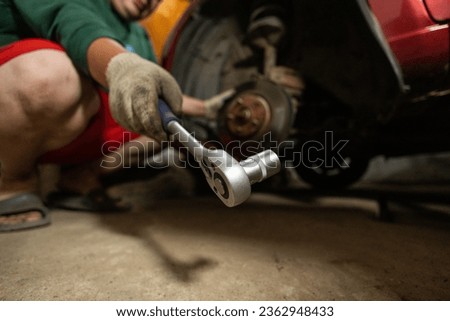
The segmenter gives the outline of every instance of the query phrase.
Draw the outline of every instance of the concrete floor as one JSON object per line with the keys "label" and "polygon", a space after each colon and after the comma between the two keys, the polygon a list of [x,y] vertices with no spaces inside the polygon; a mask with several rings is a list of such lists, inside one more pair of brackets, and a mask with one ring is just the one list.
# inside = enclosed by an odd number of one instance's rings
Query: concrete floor
{"label": "concrete floor", "polygon": [[[129,183],[112,189],[110,193],[121,194],[135,205],[130,213],[109,213],[99,214],[56,210],[52,212],[53,222],[51,226],[28,231],[0,234],[0,300],[450,300],[450,220],[448,216],[436,216],[418,209],[392,208],[396,219],[394,223],[381,222],[373,218],[377,210],[377,202],[358,199],[329,197],[300,199],[260,192],[254,193],[250,200],[237,208],[227,208],[215,197],[192,197],[187,193],[189,180],[181,175],[167,172],[146,183]],[[442,210],[448,213],[448,206]]]}

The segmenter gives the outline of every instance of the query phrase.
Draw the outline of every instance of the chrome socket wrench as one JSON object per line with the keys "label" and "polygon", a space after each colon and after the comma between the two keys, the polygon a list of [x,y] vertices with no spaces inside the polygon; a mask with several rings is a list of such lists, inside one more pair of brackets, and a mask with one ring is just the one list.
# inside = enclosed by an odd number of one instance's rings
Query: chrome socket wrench
{"label": "chrome socket wrench", "polygon": [[239,162],[224,150],[220,149],[210,149],[205,147],[181,125],[179,120],[172,112],[164,101],[159,100],[158,106],[163,126],[166,132],[185,147],[194,158],[202,170],[209,185],[213,191],[224,204],[229,207],[234,207],[246,201],[251,196],[251,185],[262,181],[280,172],[281,168],[281,164],[277,154],[270,150],[266,150]]}

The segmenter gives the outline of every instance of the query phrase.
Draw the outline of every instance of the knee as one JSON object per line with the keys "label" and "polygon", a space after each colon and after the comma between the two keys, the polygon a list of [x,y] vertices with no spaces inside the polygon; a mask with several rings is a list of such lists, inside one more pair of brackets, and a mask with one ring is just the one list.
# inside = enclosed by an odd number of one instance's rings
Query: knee
{"label": "knee", "polygon": [[57,119],[62,114],[66,113],[80,101],[82,93],[80,76],[71,61],[65,53],[53,50],[44,50],[32,53],[30,57],[24,57],[15,71],[16,78],[18,81],[16,87],[18,97],[25,113],[31,117],[41,117]]}

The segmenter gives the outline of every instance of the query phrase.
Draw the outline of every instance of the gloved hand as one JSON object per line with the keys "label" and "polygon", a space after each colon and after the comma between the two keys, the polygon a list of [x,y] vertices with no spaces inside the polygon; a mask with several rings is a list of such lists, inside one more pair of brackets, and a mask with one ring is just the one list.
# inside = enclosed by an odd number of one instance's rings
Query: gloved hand
{"label": "gloved hand", "polygon": [[121,53],[113,58],[108,65],[106,73],[107,81],[109,88],[109,99],[111,112],[114,119],[122,126],[130,130],[153,138],[159,141],[167,139],[167,135],[162,128],[160,115],[158,109],[158,98],[163,99],[169,106],[175,114],[181,114],[182,98],[182,93],[176,81],[166,70],[154,63],[142,58],[134,53]]}
{"label": "gloved hand", "polygon": [[224,104],[226,100],[232,97],[235,93],[235,89],[230,89],[228,90],[223,92],[217,95],[203,101],[205,110],[205,117],[210,120],[215,120],[217,117],[218,112],[220,109]]}

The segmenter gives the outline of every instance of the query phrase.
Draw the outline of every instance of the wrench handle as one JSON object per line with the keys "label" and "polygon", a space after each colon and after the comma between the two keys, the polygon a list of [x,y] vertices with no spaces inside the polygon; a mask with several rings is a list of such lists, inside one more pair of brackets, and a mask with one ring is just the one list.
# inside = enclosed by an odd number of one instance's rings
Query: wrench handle
{"label": "wrench handle", "polygon": [[180,122],[179,118],[175,116],[171,109],[170,108],[164,100],[160,99],[158,99],[158,109],[161,117],[162,125],[165,131],[168,133],[170,132],[168,126],[171,121],[173,121]]}
{"label": "wrench handle", "polygon": [[206,152],[206,150],[200,142],[195,139],[181,124],[179,118],[175,116],[170,108],[164,100],[160,99],[158,101],[158,107],[162,122],[163,128],[168,134],[172,134],[177,135],[177,138],[183,146],[187,147],[189,152],[193,155],[196,161],[200,162]]}

